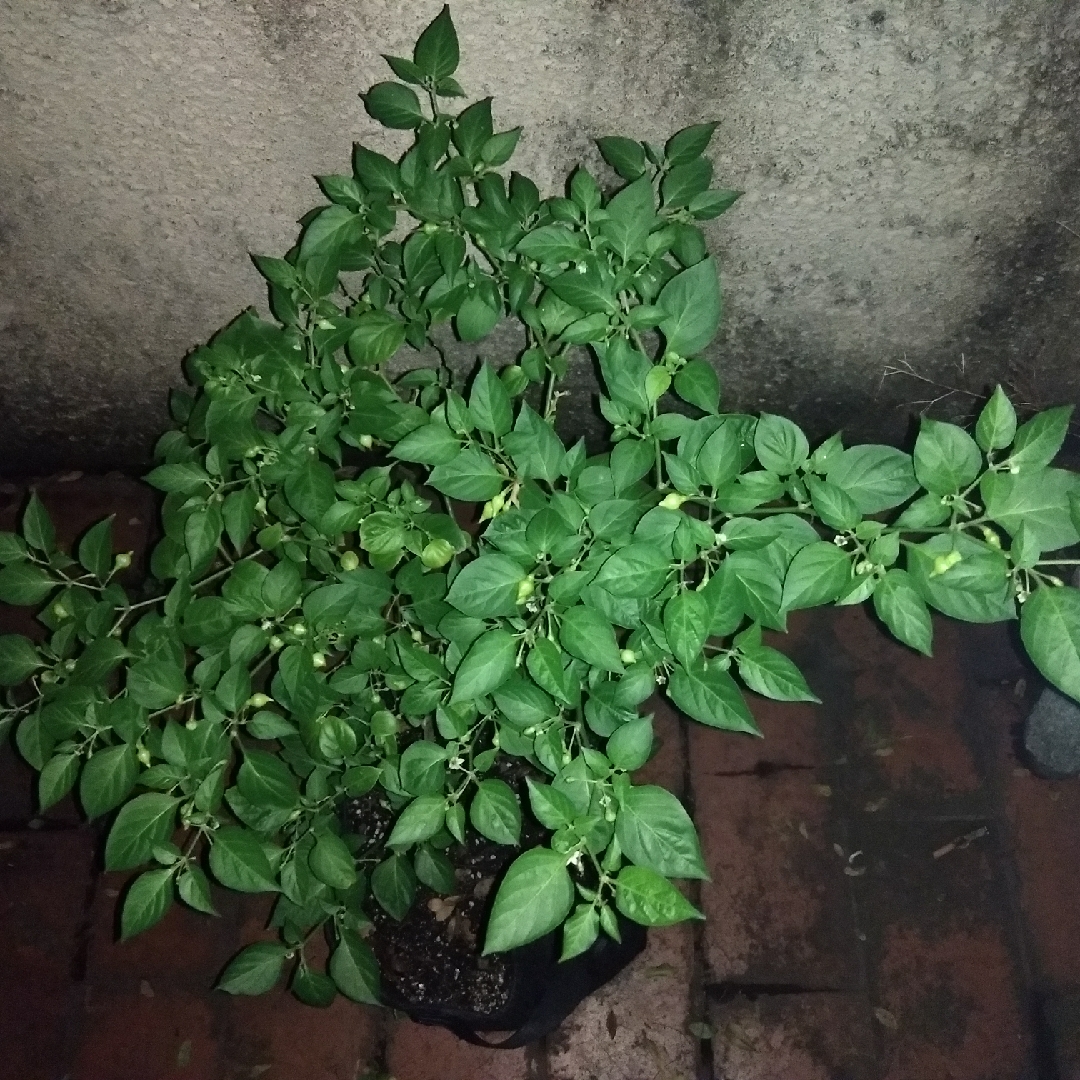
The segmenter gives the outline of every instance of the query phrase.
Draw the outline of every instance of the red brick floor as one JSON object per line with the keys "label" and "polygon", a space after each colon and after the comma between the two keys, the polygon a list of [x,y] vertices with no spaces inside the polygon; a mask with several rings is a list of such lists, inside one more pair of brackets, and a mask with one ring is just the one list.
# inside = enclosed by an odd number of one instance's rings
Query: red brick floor
{"label": "red brick floor", "polygon": [[[264,933],[265,901],[218,892],[219,920],[175,907],[157,928],[122,945],[115,941],[115,906],[126,878],[98,870],[99,831],[82,824],[70,800],[37,814],[31,773],[6,745],[0,752],[0,1080],[614,1080],[1080,1080],[1080,781],[1047,782],[1034,777],[1017,753],[1018,729],[1040,686],[1015,650],[1010,628],[935,622],[935,657],[928,660],[888,640],[865,610],[847,608],[793,616],[789,634],[769,636],[801,665],[822,706],[751,703],[766,738],[756,740],[690,725],[659,698],[650,702],[661,749],[638,779],[666,785],[684,798],[698,825],[712,879],[687,888],[708,922],[652,932],[646,953],[542,1042],[515,1052],[474,1048],[441,1030],[340,1000],[324,1011],[303,1007],[285,992],[236,1000],[209,988],[235,949]],[[135,483],[114,478],[52,480],[40,488],[67,542],[104,513],[115,511],[123,545],[143,554],[151,532],[152,497]],[[0,486],[0,528],[11,528],[22,492]],[[29,627],[21,613],[0,608],[0,633]]]}

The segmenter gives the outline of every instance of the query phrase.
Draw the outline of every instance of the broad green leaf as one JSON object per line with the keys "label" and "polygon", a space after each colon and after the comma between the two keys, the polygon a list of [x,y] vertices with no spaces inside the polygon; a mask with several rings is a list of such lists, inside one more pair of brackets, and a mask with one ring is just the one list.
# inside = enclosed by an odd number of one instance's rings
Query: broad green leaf
{"label": "broad green leaf", "polygon": [[830,527],[839,531],[852,530],[862,517],[862,512],[858,504],[850,494],[838,485],[814,476],[807,476],[804,480],[814,509],[824,523]]}
{"label": "broad green leaf", "polygon": [[707,664],[700,661],[689,668],[678,666],[671,674],[668,686],[668,695],[676,706],[694,719],[709,726],[760,735],[759,730],[734,679],[714,662]]}
{"label": "broad green leaf", "polygon": [[26,545],[22,538],[11,532],[0,531],[0,565],[5,565],[26,560],[28,554]]}
{"label": "broad green leaf", "polygon": [[499,628],[486,632],[474,642],[456,670],[451,698],[451,703],[470,701],[490,693],[503,684],[514,671],[518,648],[518,642],[506,629]]}
{"label": "broad green leaf", "polygon": [[527,783],[531,809],[537,820],[548,829],[555,830],[570,825],[578,815],[576,808],[564,792],[547,784],[537,782],[528,776]]}
{"label": "broad green leaf", "polygon": [[355,859],[342,839],[333,833],[327,832],[319,836],[308,857],[308,862],[312,872],[319,880],[335,889],[348,889],[354,885],[357,879],[357,872]]}
{"label": "broad green leaf", "polygon": [[684,400],[708,413],[716,413],[719,407],[720,393],[719,377],[711,364],[703,360],[691,360],[680,369],[674,377],[673,384],[676,393]]}
{"label": "broad green leaf", "polygon": [[987,474],[980,483],[980,490],[984,503],[986,515],[1002,526],[1011,535],[1015,535],[1022,523],[1031,540],[1045,553],[1075,544],[1080,537],[1072,520],[1070,497],[1080,493],[1080,478],[1075,473],[1059,469],[1030,467],[1015,474],[1004,472]]}
{"label": "broad green leaf", "polygon": [[710,257],[681,272],[669,281],[661,291],[656,302],[669,314],[659,326],[669,350],[681,356],[691,356],[700,352],[712,341],[720,322],[721,308],[720,288],[714,260]]}
{"label": "broad green leaf", "polygon": [[78,754],[69,753],[54,755],[45,765],[38,778],[38,790],[40,806],[42,810],[54,805],[67,795],[72,788],[79,771],[81,760]]}
{"label": "broad green leaf", "polygon": [[38,668],[45,666],[45,662],[29,639],[19,634],[7,634],[0,636],[0,686],[16,686],[22,683]]}
{"label": "broad green leaf", "polygon": [[418,127],[424,119],[417,94],[408,87],[394,82],[384,82],[374,85],[364,96],[365,109],[372,117],[386,127],[398,129],[410,129]]}
{"label": "broad green leaf", "polygon": [[168,841],[173,831],[179,799],[167,794],[152,792],[137,796],[122,807],[108,835],[104,857],[106,870],[129,870],[149,860],[154,846]]}
{"label": "broad green leaf", "polygon": [[651,717],[643,717],[627,721],[619,726],[609,738],[606,747],[606,755],[615,767],[630,772],[643,767],[651,755],[653,744],[653,730]]}
{"label": "broad green leaf", "polygon": [[645,926],[667,926],[689,919],[704,919],[703,915],[683,896],[667,878],[647,867],[641,866],[624,866],[616,879],[616,907],[626,917]]}
{"label": "broad green leaf", "polygon": [[187,681],[183,669],[173,662],[164,660],[144,660],[136,663],[128,670],[126,684],[128,693],[135,702],[151,710],[160,710],[175,704],[184,694],[187,688]]}
{"label": "broad green leaf", "polygon": [[32,547],[46,554],[51,553],[55,547],[55,531],[49,515],[36,492],[32,491],[29,501],[22,518],[22,529],[26,542]]}
{"label": "broad green leaf", "polygon": [[332,1004],[336,996],[336,987],[332,979],[326,975],[302,964],[297,966],[290,984],[290,990],[297,999],[309,1006],[325,1008]]}
{"label": "broad green leaf", "polygon": [[298,568],[290,561],[284,558],[272,568],[262,580],[261,591],[261,598],[269,608],[272,614],[282,616],[292,609],[300,599],[302,588],[302,583]]}
{"label": "broad green leaf", "polygon": [[583,237],[560,224],[551,224],[533,230],[518,242],[516,251],[528,258],[542,264],[554,265],[574,261],[582,256],[585,242]]}
{"label": "broad green leaf", "polygon": [[451,75],[456,71],[459,61],[459,49],[458,40],[448,5],[444,5],[440,12],[420,35],[414,48],[414,61],[417,68],[424,75],[438,81]]}
{"label": "broad green leaf", "polygon": [[987,451],[1004,449],[1012,443],[1016,431],[1017,421],[1015,410],[1001,386],[997,385],[993,393],[981,412],[976,425],[976,439],[982,450]]}
{"label": "broad green leaf", "polygon": [[201,493],[210,480],[209,474],[200,466],[192,462],[160,465],[145,476],[145,480],[154,487],[164,492],[191,495]]}
{"label": "broad green leaf", "polygon": [[888,571],[873,595],[874,611],[897,639],[927,656],[931,656],[932,624],[926,604],[913,584],[909,574],[905,570],[893,569]]}
{"label": "broad green leaf", "polygon": [[57,584],[44,568],[20,561],[11,563],[0,569],[0,602],[21,606],[37,605],[47,598]]}
{"label": "broad green leaf", "polygon": [[402,785],[409,793],[415,796],[440,794],[443,789],[446,771],[447,749],[428,740],[419,740],[408,746],[402,755],[399,768]]}
{"label": "broad green leaf", "polygon": [[199,573],[202,568],[208,565],[216,550],[223,526],[220,510],[216,506],[205,510],[198,510],[189,515],[185,523],[184,533],[185,547],[194,572]]}
{"label": "broad green leaf", "polygon": [[679,165],[687,163],[703,154],[707,148],[717,125],[716,121],[690,126],[681,130],[670,138],[665,146],[665,157],[669,165]]}
{"label": "broad green leaf", "polygon": [[480,782],[470,807],[470,819],[474,827],[484,836],[497,843],[505,845],[515,845],[519,843],[521,827],[521,812],[517,797],[507,783],[498,779],[486,779]]}
{"label": "broad green leaf", "polygon": [[754,433],[754,447],[758,459],[764,468],[783,476],[793,473],[805,463],[809,456],[809,446],[805,435],[797,425],[783,417],[764,413],[756,425]]}
{"label": "broad green leaf", "polygon": [[405,342],[406,327],[404,323],[387,312],[377,310],[364,313],[355,320],[355,328],[348,340],[347,347],[350,358],[361,367],[374,367],[391,358]]}
{"label": "broad green leaf", "polygon": [[1073,406],[1062,406],[1040,412],[1016,431],[1012,451],[1007,460],[1010,464],[1025,469],[1049,465],[1060,449],[1066,435],[1073,410]]}
{"label": "broad green leaf", "polygon": [[445,796],[439,794],[419,796],[408,804],[398,818],[387,842],[389,846],[399,846],[403,847],[429,839],[436,834],[443,825],[446,802]]}
{"label": "broad green leaf", "polygon": [[111,515],[88,530],[81,539],[77,548],[79,561],[86,570],[93,574],[100,580],[105,580],[113,569],[112,536],[112,523],[115,515]]}
{"label": "broad green leaf", "polygon": [[465,298],[458,309],[455,319],[455,324],[458,335],[463,342],[473,342],[480,341],[488,335],[499,321],[500,310],[492,306],[478,293],[473,293]]}
{"label": "broad green leaf", "polygon": [[253,831],[237,826],[222,826],[214,834],[209,853],[209,866],[216,879],[224,886],[241,892],[278,891],[273,871],[259,839]]}
{"label": "broad green leaf", "polygon": [[247,946],[230,962],[216,987],[231,994],[256,995],[264,993],[273,988],[280,978],[289,949],[284,944],[276,942],[260,942]]}
{"label": "broad green leaf", "polygon": [[618,136],[610,136],[597,139],[597,145],[604,160],[624,179],[635,180],[644,173],[646,166],[645,154],[640,142]]}
{"label": "broad green leaf", "polygon": [[889,446],[867,444],[845,450],[830,467],[826,478],[852,498],[863,514],[872,514],[897,506],[911,496],[918,488],[911,456]]}
{"label": "broad green leaf", "polygon": [[470,447],[461,451],[450,462],[439,465],[432,470],[429,479],[431,486],[452,498],[472,502],[485,501],[494,497],[506,482],[506,478],[498,470],[489,456],[478,449]]}
{"label": "broad green leaf", "polygon": [[339,991],[355,1002],[376,1005],[381,1004],[380,989],[380,976],[378,962],[370,946],[352,931],[343,928],[338,930],[339,938],[338,943],[329,960],[328,971]]}
{"label": "broad green leaf", "polygon": [[711,611],[708,601],[700,592],[684,591],[671,598],[664,607],[663,620],[665,635],[672,652],[678,661],[689,668],[702,653],[703,647],[709,635]]}
{"label": "broad green leaf", "polygon": [[408,912],[415,898],[416,884],[415,874],[409,861],[401,855],[396,854],[384,860],[376,867],[371,876],[371,888],[377,902],[396,920],[400,922]]}
{"label": "broad green leaf", "polygon": [[708,879],[694,825],[683,806],[673,794],[657,786],[630,787],[622,798],[616,821],[615,834],[625,855],[634,863],[670,877]]}
{"label": "broad green leaf", "polygon": [[236,781],[242,795],[256,806],[291,811],[299,805],[299,791],[297,781],[287,764],[276,754],[251,748],[245,748],[244,759],[238,771]]}
{"label": "broad green leaf", "polygon": [[651,596],[660,590],[666,582],[672,570],[671,562],[656,544],[636,542],[619,549],[604,562],[593,583],[615,596],[643,598]]}
{"label": "broad green leaf", "polygon": [[405,522],[397,514],[387,511],[378,511],[367,516],[360,526],[359,537],[361,548],[376,556],[386,556],[395,554],[404,546],[407,536]]}
{"label": "broad green leaf", "polygon": [[300,259],[306,263],[316,259],[324,258],[335,261],[364,240],[365,217],[344,206],[332,205],[321,210],[306,226],[300,248]]}
{"label": "broad green leaf", "polygon": [[499,616],[515,616],[520,612],[517,601],[519,585],[527,576],[518,563],[504,555],[493,554],[481,556],[465,566],[456,577],[445,600],[464,614],[478,618],[489,618]]}
{"label": "broad green leaf", "polygon": [[1038,588],[1021,607],[1021,638],[1030,657],[1042,675],[1059,690],[1076,700],[1080,700],[1080,590],[1069,586],[1059,587],[1046,586]]}
{"label": "broad green leaf", "polygon": [[772,629],[784,630],[786,617],[781,607],[783,591],[782,583],[776,568],[764,551],[735,551],[725,559],[726,571],[742,609],[755,620]]}
{"label": "broad green leaf", "polygon": [[624,669],[611,623],[593,608],[582,605],[575,605],[564,612],[561,619],[559,638],[562,645],[572,655],[594,667],[621,674]]}
{"label": "broad green leaf", "polygon": [[93,640],[78,658],[72,676],[72,681],[87,685],[104,682],[108,677],[129,654],[120,641],[110,636]]}
{"label": "broad green leaf", "polygon": [[[905,545],[907,553],[906,568],[917,591],[933,607],[947,615],[967,621],[985,623],[1016,618],[1015,604],[1004,558],[1000,553],[962,533],[938,535],[919,545]],[[965,559],[997,560],[997,574],[1001,585],[994,591],[953,586],[951,576],[963,563],[951,567],[945,574],[934,574],[935,562],[938,555],[947,555],[955,548]]]}
{"label": "broad green leaf", "polygon": [[419,881],[434,891],[444,895],[449,895],[455,892],[456,881],[454,866],[444,853],[436,850],[429,844],[422,844],[417,848],[414,858],[414,870]]}
{"label": "broad green leaf", "polygon": [[172,904],[174,892],[173,873],[172,869],[157,869],[145,872],[136,877],[127,891],[122,907],[120,940],[124,941],[160,921]]}
{"label": "broad green leaf", "polygon": [[120,805],[134,788],[139,768],[134,745],[126,743],[99,750],[87,760],[80,779],[79,798],[87,817],[91,819],[98,817]]}
{"label": "broad green leaf", "polygon": [[706,191],[712,179],[713,170],[711,160],[699,157],[682,164],[674,166],[665,176],[661,185],[664,207],[672,208],[685,206],[696,196]]}
{"label": "broad green leaf", "polygon": [[192,908],[207,914],[218,915],[213,905],[209,882],[204,872],[197,865],[190,865],[179,874],[177,880],[177,889],[181,899]]}
{"label": "broad green leaf", "polygon": [[643,250],[656,219],[655,198],[651,181],[648,176],[642,176],[627,185],[610,200],[605,208],[608,216],[600,225],[601,234],[608,240],[619,257],[625,262]]}
{"label": "broad green leaf", "polygon": [[562,923],[570,912],[575,896],[574,887],[566,867],[566,857],[546,848],[533,848],[519,856],[510,866],[497,892],[489,920],[483,951],[484,955],[507,951],[542,937]]}
{"label": "broad green leaf", "polygon": [[808,544],[796,553],[788,569],[784,582],[781,606],[784,611],[789,611],[820,606],[836,599],[850,580],[851,574],[851,557],[834,544],[824,541]]}
{"label": "broad green leaf", "polygon": [[563,945],[560,960],[565,961],[581,954],[590,948],[598,937],[600,927],[597,909],[590,903],[578,904],[563,926]]}
{"label": "broad green leaf", "polygon": [[974,481],[982,468],[983,459],[977,443],[961,427],[923,417],[914,452],[914,467],[917,480],[931,493],[943,495],[961,491]]}
{"label": "broad green leaf", "polygon": [[461,440],[444,424],[434,421],[418,428],[408,434],[390,450],[389,456],[405,461],[416,462],[432,466],[446,464],[454,459],[461,450]]}
{"label": "broad green leaf", "polygon": [[797,667],[790,659],[777,650],[761,645],[744,645],[740,649],[737,661],[740,676],[749,688],[769,698],[785,701],[807,701],[820,703],[820,699],[811,691]]}
{"label": "broad green leaf", "polygon": [[333,472],[327,464],[316,457],[310,457],[303,465],[289,472],[284,481],[284,492],[291,507],[307,520],[315,524],[319,522],[325,512],[335,501],[335,480]]}

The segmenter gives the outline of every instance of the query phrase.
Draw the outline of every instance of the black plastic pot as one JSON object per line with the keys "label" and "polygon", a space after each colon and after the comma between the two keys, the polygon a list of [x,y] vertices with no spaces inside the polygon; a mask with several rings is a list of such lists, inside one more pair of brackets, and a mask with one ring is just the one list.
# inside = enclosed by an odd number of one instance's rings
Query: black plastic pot
{"label": "black plastic pot", "polygon": [[[561,933],[555,932],[507,954],[510,965],[510,996],[506,1005],[496,1013],[486,1014],[444,1006],[417,1006],[401,998],[384,985],[383,996],[385,1005],[406,1013],[416,1022],[448,1028],[464,1040],[481,1045],[510,1049],[527,1045],[550,1033],[587,997],[613,978],[645,949],[647,931],[644,927],[620,916],[619,925],[622,941],[616,942],[602,933],[592,947],[573,959],[560,964]],[[490,1031],[512,1031],[507,1039],[492,1043],[478,1033]]]}

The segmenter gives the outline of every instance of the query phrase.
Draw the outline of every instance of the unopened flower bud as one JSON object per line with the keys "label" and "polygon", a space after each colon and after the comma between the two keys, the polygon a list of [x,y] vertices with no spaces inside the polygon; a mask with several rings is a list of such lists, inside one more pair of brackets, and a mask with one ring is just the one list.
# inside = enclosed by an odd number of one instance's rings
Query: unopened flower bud
{"label": "unopened flower bud", "polygon": [[280,650],[284,643],[282,638],[274,634],[269,640],[269,647],[272,652]]}
{"label": "unopened flower bud", "polygon": [[130,567],[132,560],[132,553],[128,552],[124,553],[116,554],[114,561],[114,570],[121,570]]}
{"label": "unopened flower bud", "polygon": [[342,570],[347,572],[356,570],[359,566],[359,558],[356,552],[352,550],[347,550],[342,555],[340,559],[340,563]]}
{"label": "unopened flower bud", "polygon": [[688,497],[675,492],[671,492],[664,497],[659,504],[661,507],[672,510],[678,510],[685,501]]}
{"label": "unopened flower bud", "polygon": [[255,693],[247,701],[247,705],[253,708],[260,709],[271,703],[272,699],[267,695],[263,693]]}
{"label": "unopened flower bud", "polygon": [[370,449],[373,444],[373,437],[369,434],[364,434],[359,437],[358,442],[363,449]]}
{"label": "unopened flower bud", "polygon": [[624,649],[620,651],[620,659],[624,665],[634,665],[637,661],[637,655],[632,649]]}
{"label": "unopened flower bud", "polygon": [[535,586],[533,577],[530,575],[523,579],[518,583],[516,601],[519,605],[523,603],[533,594]]}
{"label": "unopened flower bud", "polygon": [[312,662],[314,667],[318,669],[322,669],[326,667],[326,658],[324,654],[320,652],[312,654]]}

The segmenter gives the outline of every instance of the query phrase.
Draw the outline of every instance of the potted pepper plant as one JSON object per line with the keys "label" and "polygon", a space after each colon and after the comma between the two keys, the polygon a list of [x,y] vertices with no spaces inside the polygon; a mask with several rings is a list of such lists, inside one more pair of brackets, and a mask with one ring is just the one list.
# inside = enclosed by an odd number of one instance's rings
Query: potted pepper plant
{"label": "potted pepper plant", "polygon": [[[109,818],[105,867],[138,871],[121,901],[122,937],[151,928],[176,900],[213,913],[212,879],[229,890],[275,893],[274,938],[247,946],[221,975],[221,990],[248,995],[272,988],[286,971],[302,1001],[385,1001],[462,1031],[523,1027],[518,1041],[540,1035],[642,947],[644,928],[701,916],[672,881],[707,877],[693,823],[673,793],[631,779],[654,751],[653,724],[641,707],[657,691],[697,723],[757,735],[744,690],[780,700],[818,700],[792,661],[762,640],[798,608],[871,601],[880,622],[906,646],[931,654],[931,609],[974,622],[1016,619],[1034,665],[1062,691],[1080,697],[1080,591],[1061,584],[1059,552],[1078,542],[1080,480],[1051,464],[1067,432],[1069,408],[1048,409],[1021,424],[1000,386],[988,397],[973,431],[925,418],[911,454],[883,444],[845,447],[838,434],[814,448],[789,418],[722,412],[718,374],[703,358],[722,315],[717,271],[699,224],[731,208],[739,192],[712,187],[711,123],[679,130],[663,147],[614,136],[597,143],[618,181],[610,192],[583,167],[551,198],[507,165],[521,130],[495,131],[490,98],[457,109],[458,40],[446,8],[421,34],[410,59],[387,56],[393,76],[362,95],[370,116],[415,138],[398,161],[356,144],[350,173],[317,177],[328,202],[304,217],[298,244],[282,258],[254,257],[269,286],[270,321],[248,310],[186,359],[190,391],[176,392],[148,482],[164,494],[150,580],[137,592],[116,581],[131,556],[113,551],[109,519],[89,529],[71,553],[58,550],[48,513],[32,494],[18,533],[0,533],[0,601],[36,607],[42,637],[0,636],[1,724],[39,775],[43,808],[74,790],[89,819]],[[575,355],[595,362],[608,441],[599,453],[557,431],[561,381]],[[461,372],[445,359],[448,336],[476,343],[509,317],[524,342],[508,363]],[[325,971],[311,959],[309,943],[323,935],[330,945]],[[411,940],[435,958],[425,969],[409,952]]]}

